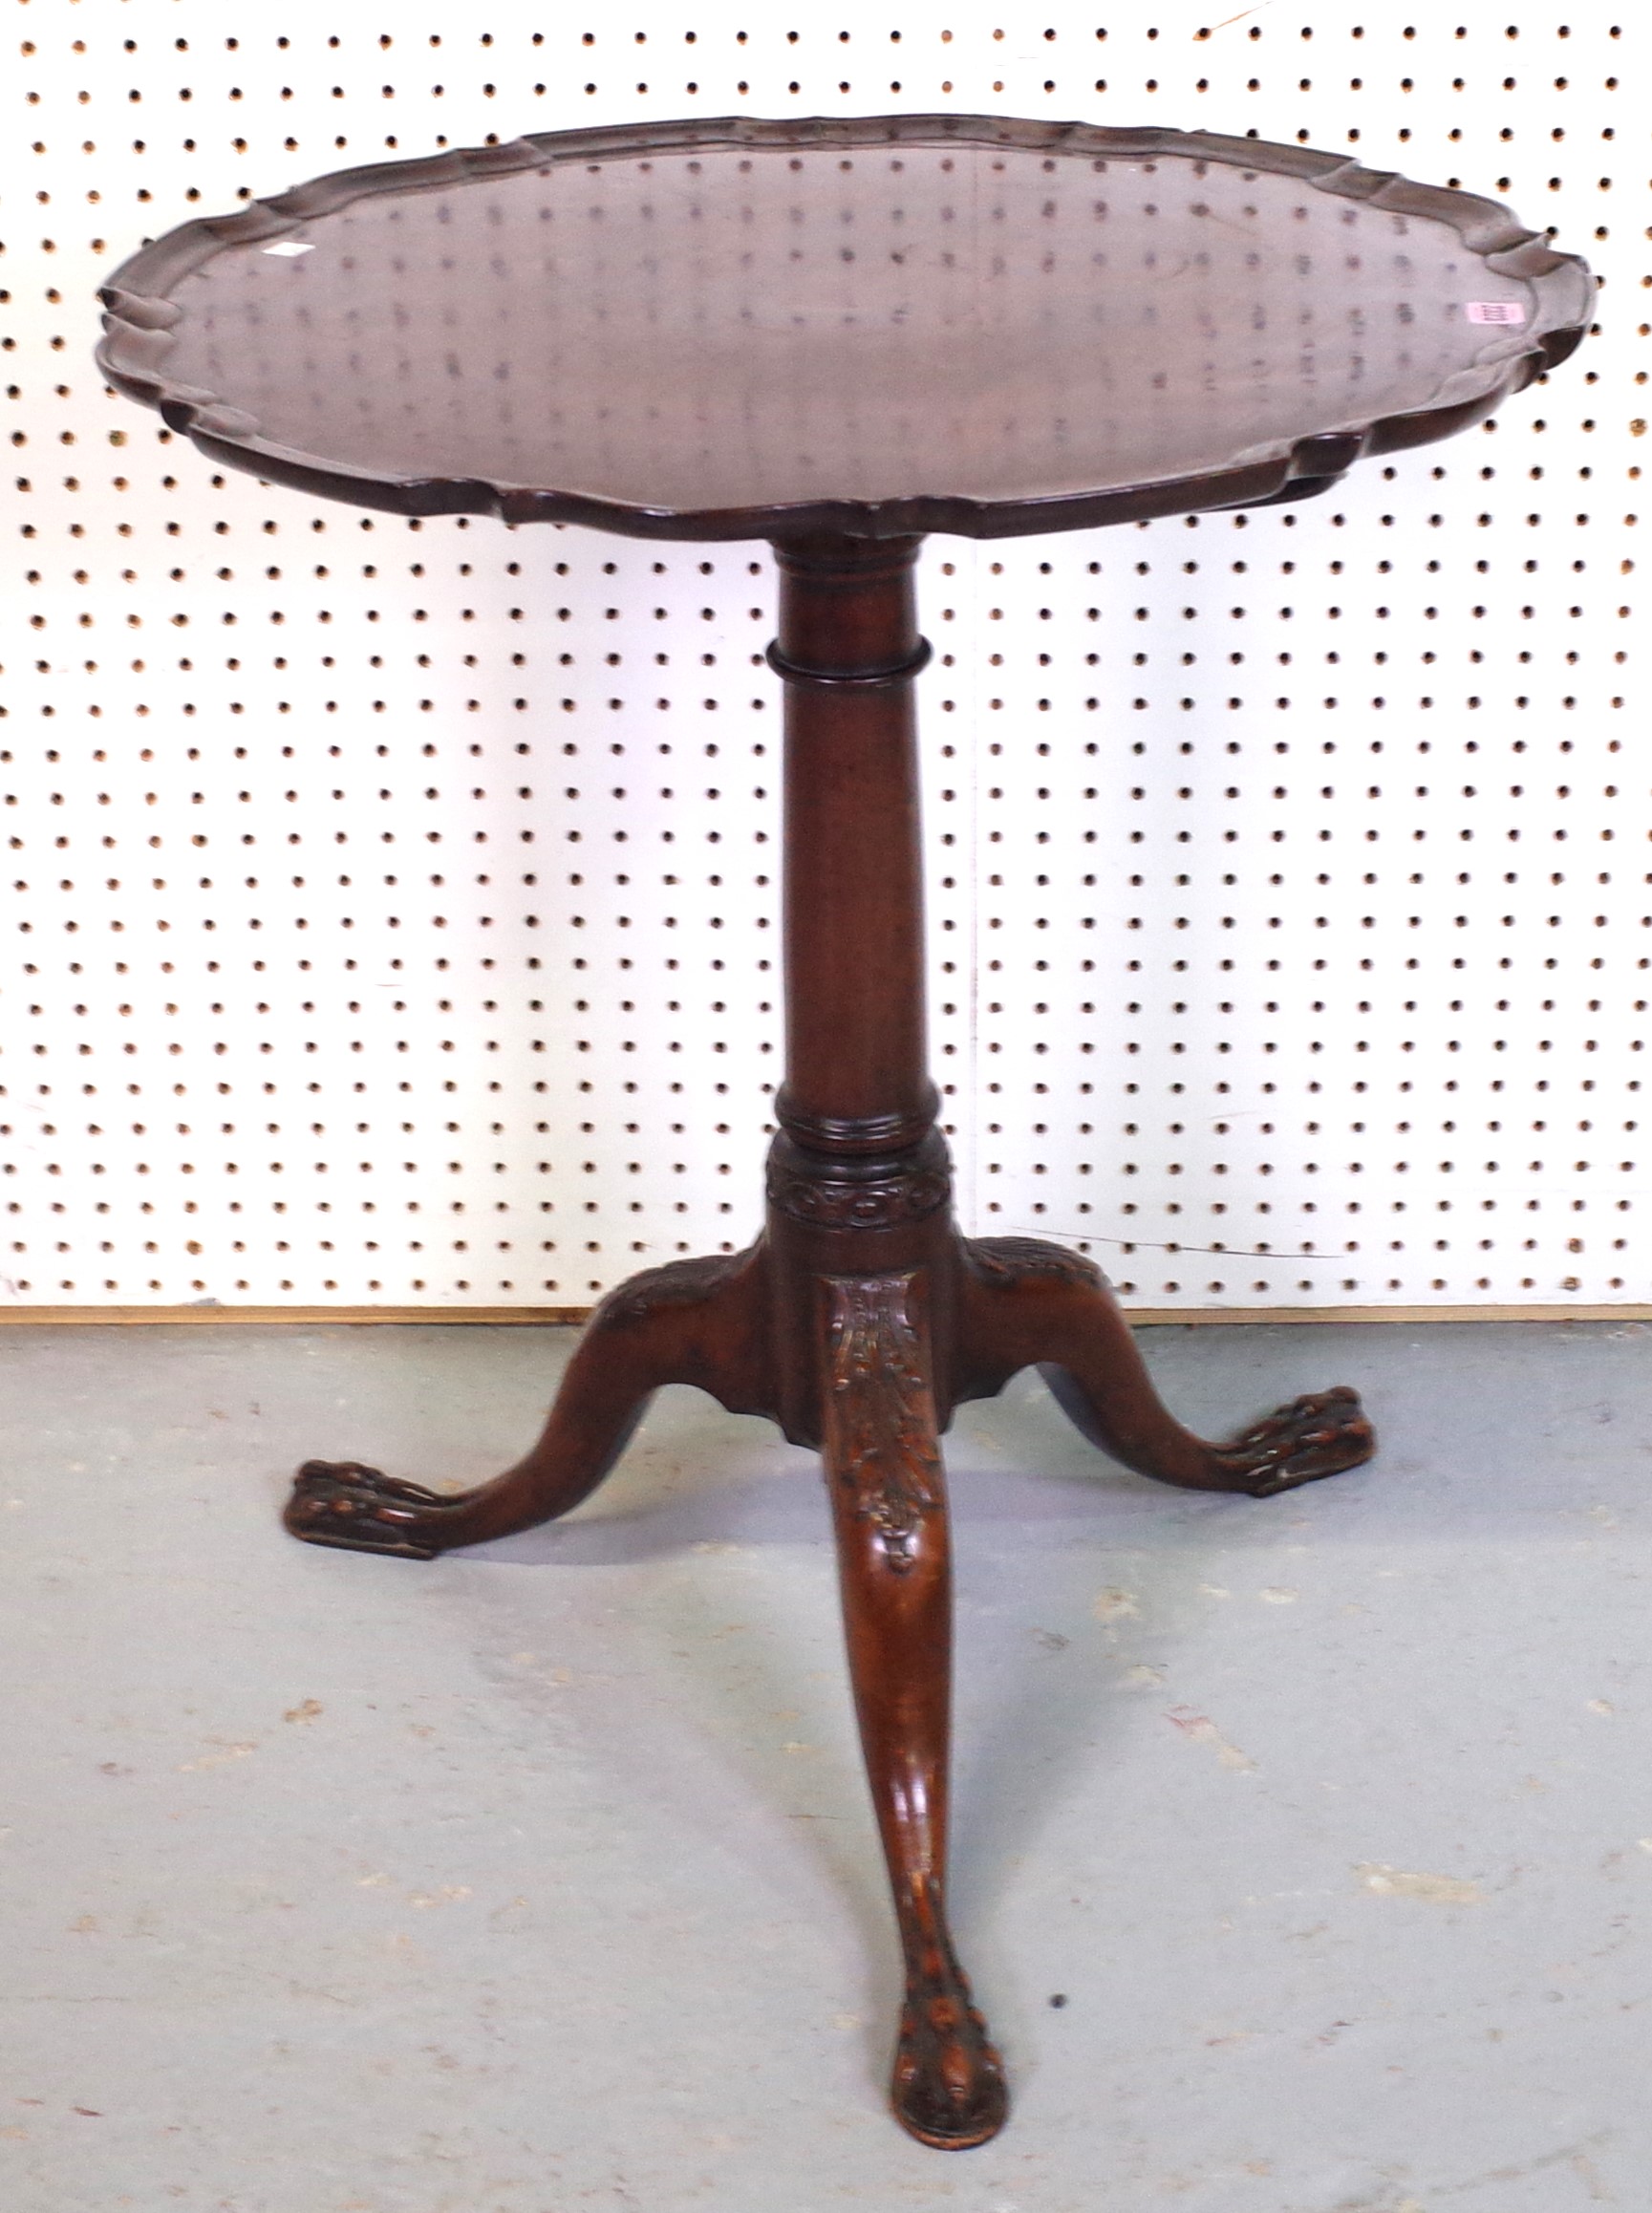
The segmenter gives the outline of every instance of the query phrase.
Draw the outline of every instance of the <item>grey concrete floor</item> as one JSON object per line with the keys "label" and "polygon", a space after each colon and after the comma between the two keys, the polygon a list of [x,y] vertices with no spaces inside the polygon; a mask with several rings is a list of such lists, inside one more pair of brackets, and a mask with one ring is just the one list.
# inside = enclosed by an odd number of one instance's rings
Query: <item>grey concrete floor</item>
{"label": "grey concrete floor", "polygon": [[11,2213],[566,2213],[939,2208],[957,2213],[1536,2213],[1652,2204],[1645,2081],[1652,2007],[1652,1700],[1648,1696],[1652,1330],[1633,1323],[1146,1330],[1153,1370],[1183,1418],[1216,1431],[1300,1389],[1346,1379],[1363,1387],[1383,1442],[1371,1467],[1269,1503],[1191,1496],[1129,1477],[1079,1442],[1035,1378],[961,1415],[949,1443],[959,1577],[955,1894],[960,1946],[1006,2055],[1016,2110],[998,2142],[964,2156],[925,2151],[897,2132],[882,2104],[898,1976],[843,1673],[824,1505],[811,1459],[687,1390],[662,1393],[620,1471],[567,1523],[427,1565],[299,1547],[275,1521],[290,1468],[311,1453],[362,1457],[426,1479],[474,1479],[511,1459],[534,1428],[570,1336],[529,1329],[0,1331],[6,1719],[0,1837],[0,2203]]}

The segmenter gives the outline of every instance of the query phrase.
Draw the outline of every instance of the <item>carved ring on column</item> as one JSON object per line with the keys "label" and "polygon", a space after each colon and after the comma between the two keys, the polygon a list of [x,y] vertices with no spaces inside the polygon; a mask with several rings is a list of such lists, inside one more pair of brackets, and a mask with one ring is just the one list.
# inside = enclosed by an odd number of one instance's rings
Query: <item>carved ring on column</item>
{"label": "carved ring on column", "polygon": [[816,1226],[837,1229],[880,1229],[921,1219],[948,1203],[951,1195],[950,1170],[944,1141],[934,1132],[907,1162],[826,1160],[811,1156],[783,1134],[776,1139],[769,1160],[767,1191],[771,1204],[793,1218]]}

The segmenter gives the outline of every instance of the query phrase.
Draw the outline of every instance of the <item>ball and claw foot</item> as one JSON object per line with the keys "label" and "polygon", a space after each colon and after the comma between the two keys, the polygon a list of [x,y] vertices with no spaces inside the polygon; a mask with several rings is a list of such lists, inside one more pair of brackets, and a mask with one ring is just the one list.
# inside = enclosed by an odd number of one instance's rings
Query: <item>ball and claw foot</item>
{"label": "ball and claw foot", "polygon": [[309,1461],[298,1472],[283,1523],[291,1535],[311,1543],[421,1559],[435,1558],[444,1548],[436,1532],[451,1503],[437,1493],[358,1463]]}
{"label": "ball and claw foot", "polygon": [[1002,2129],[1008,2114],[1007,2091],[999,2055],[990,2040],[982,2015],[971,2003],[968,1982],[955,1962],[944,1962],[939,1972],[907,1987],[890,2096],[895,2116],[911,2135],[934,2149],[967,2149],[987,2141]]}
{"label": "ball and claw foot", "polygon": [[1216,1460],[1232,1482],[1223,1486],[1263,1498],[1345,1471],[1369,1459],[1375,1449],[1375,1435],[1355,1390],[1344,1386],[1297,1398],[1216,1449]]}

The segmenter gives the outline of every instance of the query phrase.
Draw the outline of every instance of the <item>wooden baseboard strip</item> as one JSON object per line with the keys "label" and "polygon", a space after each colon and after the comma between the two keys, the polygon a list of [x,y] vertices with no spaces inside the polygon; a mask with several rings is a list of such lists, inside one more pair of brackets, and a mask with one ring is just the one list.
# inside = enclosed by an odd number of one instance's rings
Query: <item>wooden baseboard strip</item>
{"label": "wooden baseboard strip", "polygon": [[[149,1305],[0,1305],[0,1327],[167,1326],[175,1327],[577,1326],[589,1321],[591,1307]],[[1445,1322],[1652,1321],[1652,1304],[1627,1302],[1611,1304],[1452,1305],[1186,1308],[1126,1307],[1127,1320],[1139,1326],[1332,1325],[1377,1322],[1409,1326]]]}
{"label": "wooden baseboard strip", "polygon": [[96,1306],[96,1305],[0,1306],[0,1325],[230,1327],[243,1326],[308,1327],[412,1325],[520,1326],[579,1325],[590,1320],[590,1306],[533,1307],[217,1305]]}
{"label": "wooden baseboard strip", "polygon": [[1276,1307],[1181,1309],[1126,1306],[1126,1317],[1133,1325],[1176,1324],[1193,1326],[1277,1324],[1298,1325],[1388,1323],[1408,1326],[1444,1322],[1477,1322],[1652,1321],[1652,1304],[1624,1303],[1499,1305],[1489,1304],[1305,1307]]}

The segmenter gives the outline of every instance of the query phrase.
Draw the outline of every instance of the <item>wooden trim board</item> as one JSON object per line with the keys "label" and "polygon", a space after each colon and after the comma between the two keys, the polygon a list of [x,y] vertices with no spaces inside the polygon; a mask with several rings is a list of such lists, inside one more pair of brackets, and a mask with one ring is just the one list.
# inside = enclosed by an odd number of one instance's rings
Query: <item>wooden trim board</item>
{"label": "wooden trim board", "polygon": [[[18,1304],[0,1307],[0,1327],[163,1326],[182,1327],[483,1326],[579,1326],[590,1319],[590,1307],[263,1306],[179,1305],[125,1306]],[[1377,1322],[1412,1326],[1442,1322],[1547,1322],[1616,1321],[1652,1322],[1652,1304],[1625,1302],[1609,1304],[1441,1305],[1171,1309],[1149,1307],[1126,1308],[1130,1323],[1145,1326],[1328,1325]]]}

